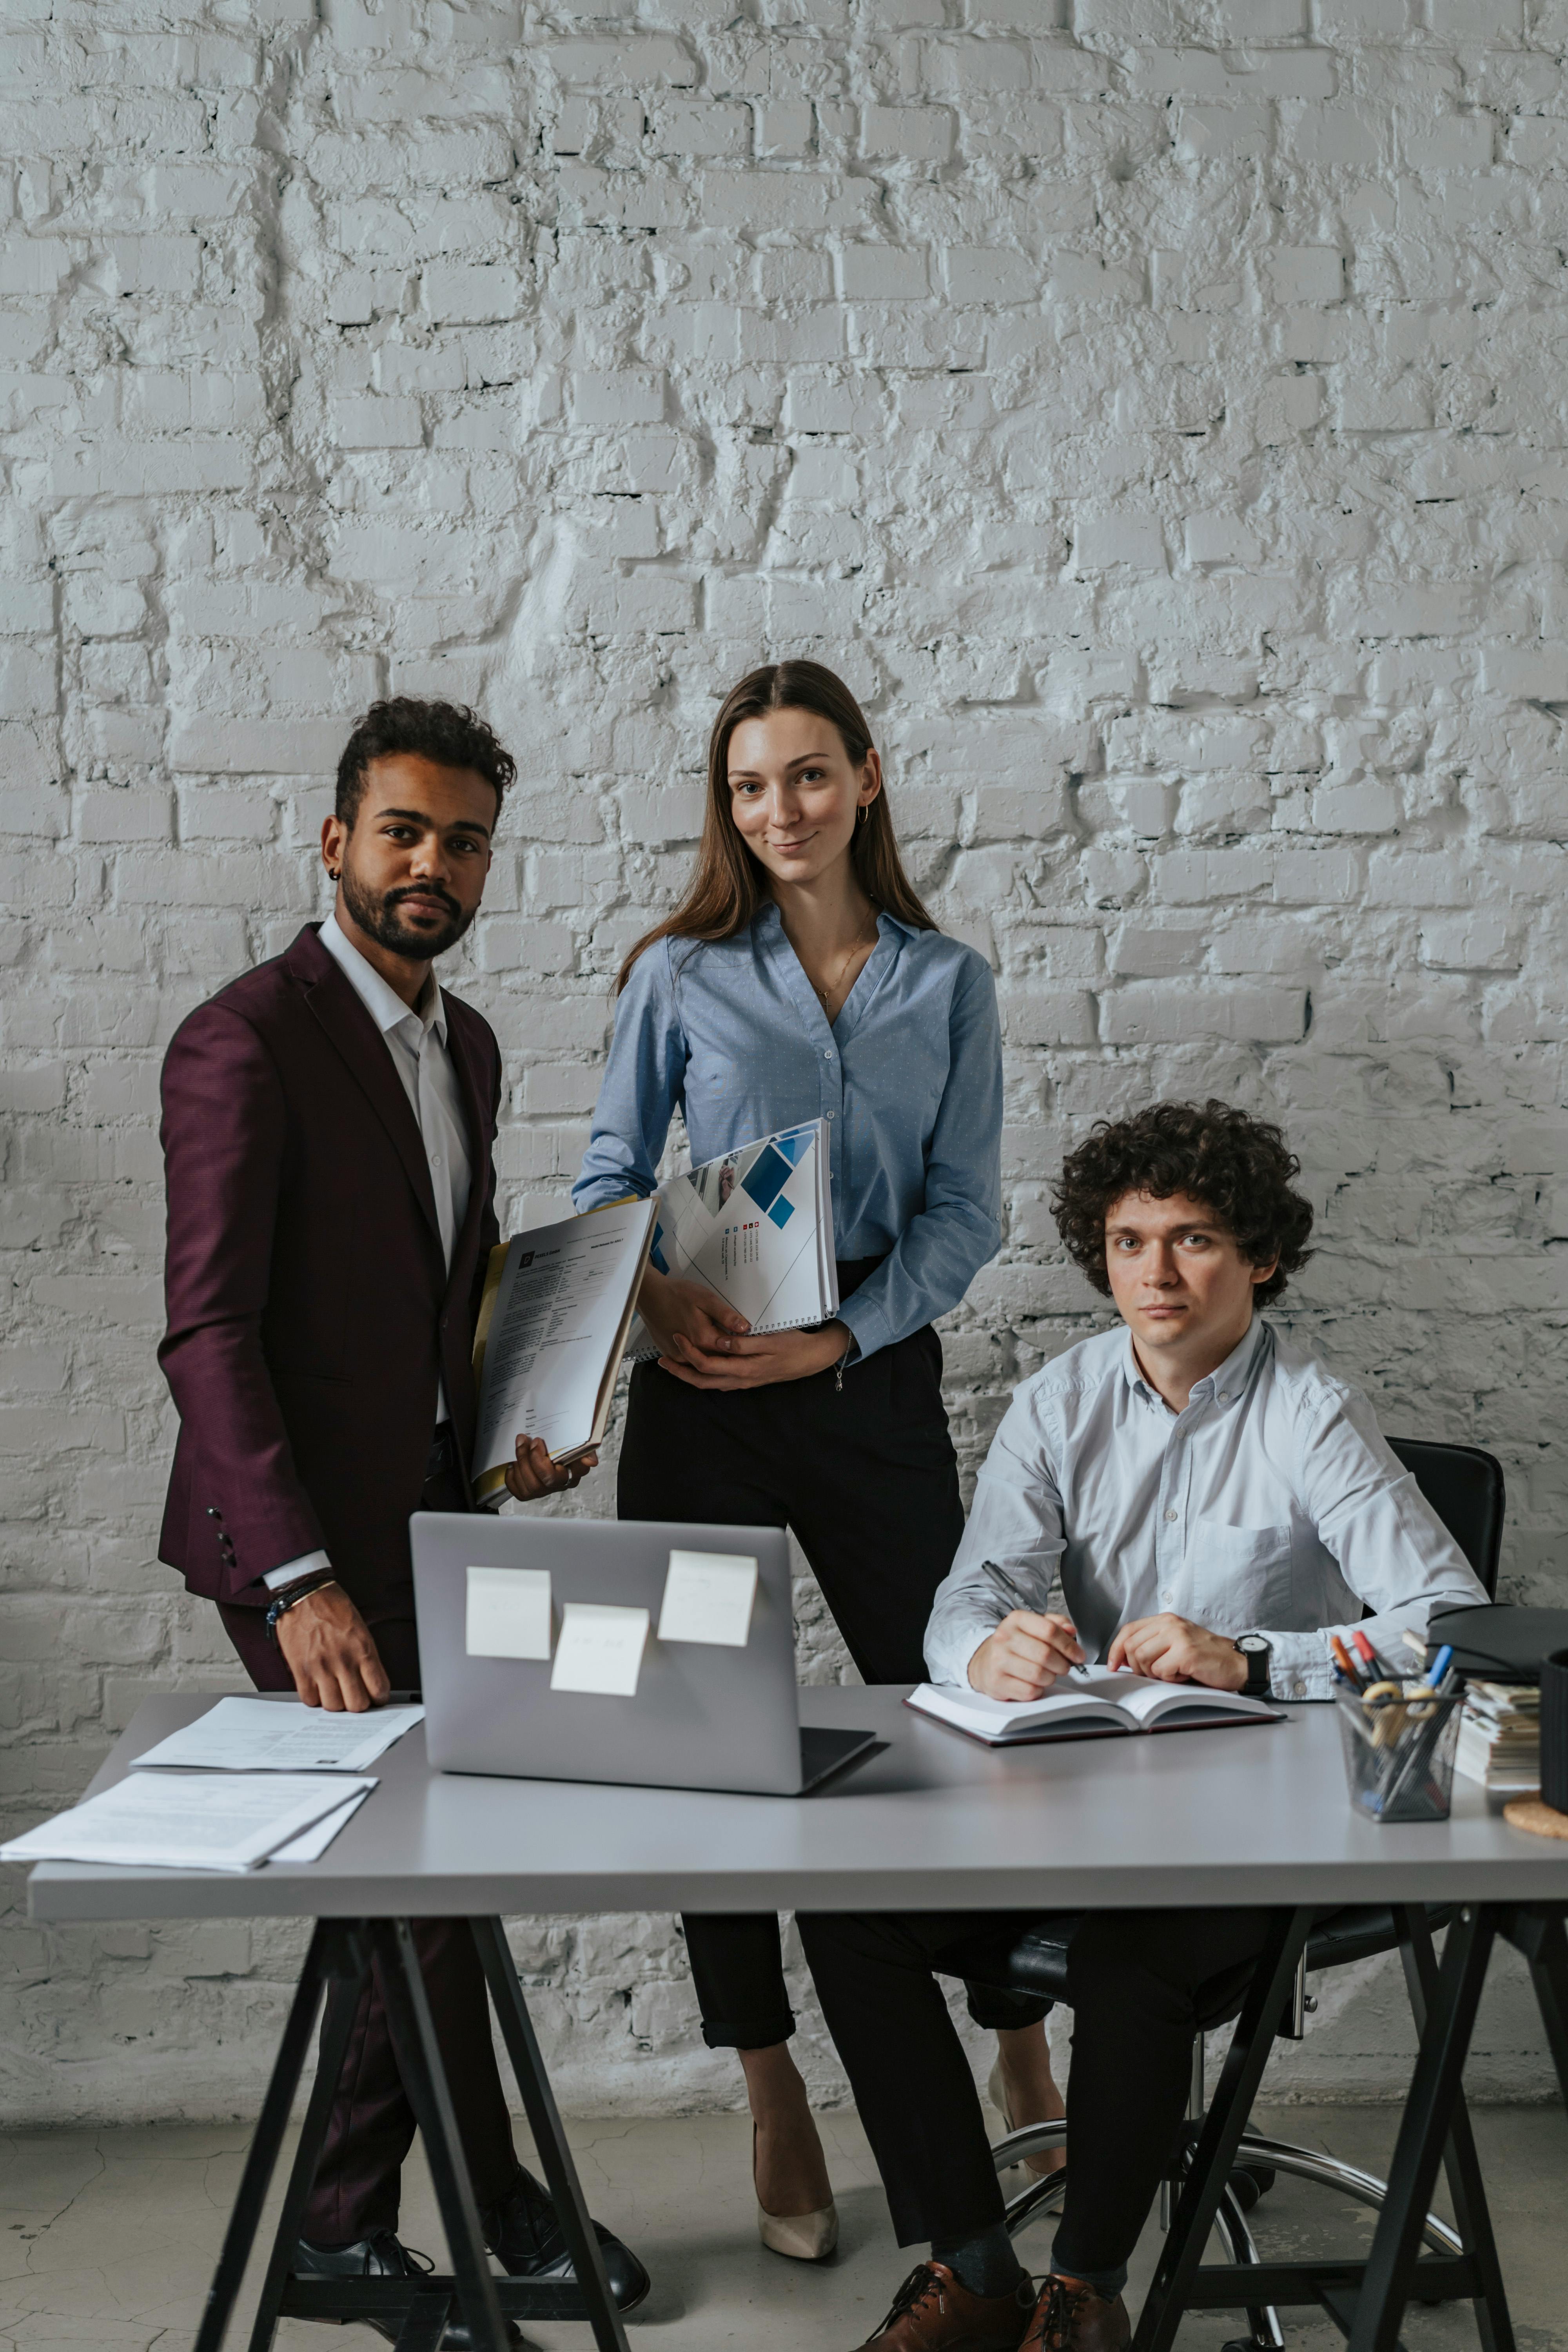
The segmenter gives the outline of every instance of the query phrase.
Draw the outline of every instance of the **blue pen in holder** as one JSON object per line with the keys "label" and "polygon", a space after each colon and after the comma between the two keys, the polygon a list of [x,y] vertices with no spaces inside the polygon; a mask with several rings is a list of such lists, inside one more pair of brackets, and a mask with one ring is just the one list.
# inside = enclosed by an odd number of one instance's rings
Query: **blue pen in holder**
{"label": "blue pen in holder", "polygon": [[1464,1691],[1366,1700],[1359,1693],[1342,1688],[1335,1693],[1349,1789],[1355,1810],[1379,1823],[1435,1822],[1447,1819],[1450,1814],[1454,1761]]}

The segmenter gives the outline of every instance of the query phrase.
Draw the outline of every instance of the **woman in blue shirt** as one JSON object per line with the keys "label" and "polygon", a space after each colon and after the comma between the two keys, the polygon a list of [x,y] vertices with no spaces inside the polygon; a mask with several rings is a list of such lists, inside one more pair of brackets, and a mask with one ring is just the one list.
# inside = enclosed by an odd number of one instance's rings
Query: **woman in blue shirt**
{"label": "woman in blue shirt", "polygon": [[[673,1113],[681,1109],[695,1166],[785,1127],[822,1118],[829,1141],[840,1313],[824,1327],[758,1336],[706,1286],[647,1270],[638,1305],[663,1352],[634,1371],[618,1476],[618,1511],[627,1518],[790,1526],[803,1547],[860,1675],[868,1682],[922,1681],[921,1634],[964,1528],[956,1465],[940,1391],[942,1354],[931,1322],[956,1305],[999,1244],[1002,1076],[994,983],[982,957],[938,930],[904,876],[868,726],[848,688],[819,664],[792,661],[753,671],[725,699],[710,739],[707,811],[695,875],[679,908],[635,945],[622,968],[614,1037],[574,1201],[579,1211],[654,1190]],[[774,1916],[687,1917],[686,1932],[708,2044],[738,2048],[754,2120],[759,2224],[765,2243],[808,2259],[830,2252],[837,2227],[819,2140],[786,2042],[793,2030]],[[1049,2083],[1038,2004],[973,1988],[970,2009],[980,2023],[1005,2029],[1004,2068],[1028,2105],[1027,2076]]]}

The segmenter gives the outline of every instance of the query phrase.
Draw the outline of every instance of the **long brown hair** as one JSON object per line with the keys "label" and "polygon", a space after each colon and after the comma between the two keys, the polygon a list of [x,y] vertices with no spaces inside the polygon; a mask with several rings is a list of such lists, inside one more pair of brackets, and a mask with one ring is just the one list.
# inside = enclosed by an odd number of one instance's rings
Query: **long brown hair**
{"label": "long brown hair", "polygon": [[[728,779],[728,749],[733,731],[742,722],[785,709],[802,709],[817,715],[836,727],[851,763],[862,765],[873,746],[869,727],[852,692],[834,672],[813,660],[796,660],[767,665],[750,673],[731,689],[716,717],[709,741],[707,805],[695,872],[676,910],[633,944],[616,978],[616,994],[622,991],[637,959],[659,940],[673,937],[713,943],[730,939],[746,928],[769,896],[761,868],[734,824]],[[900,861],[885,787],[858,817],[850,847],[857,877],[874,907],[919,929],[939,928],[910,886]]]}

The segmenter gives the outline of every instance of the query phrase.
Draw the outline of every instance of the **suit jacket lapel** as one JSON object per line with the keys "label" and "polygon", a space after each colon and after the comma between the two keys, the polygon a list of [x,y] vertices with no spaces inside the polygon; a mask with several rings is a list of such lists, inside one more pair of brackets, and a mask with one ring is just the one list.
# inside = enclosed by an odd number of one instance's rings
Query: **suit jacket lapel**
{"label": "suit jacket lapel", "polygon": [[313,929],[306,929],[287,957],[305,982],[305,1001],[384,1125],[398,1153],[439,1251],[441,1233],[420,1129],[384,1037],[342,971],[319,945]]}

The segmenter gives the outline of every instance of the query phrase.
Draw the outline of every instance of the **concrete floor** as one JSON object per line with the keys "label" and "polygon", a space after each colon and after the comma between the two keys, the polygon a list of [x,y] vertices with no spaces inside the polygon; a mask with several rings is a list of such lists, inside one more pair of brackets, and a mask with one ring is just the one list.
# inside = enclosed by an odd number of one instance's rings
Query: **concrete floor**
{"label": "concrete floor", "polygon": [[[572,2137],[595,2212],[637,2247],[656,2277],[653,2296],[631,2322],[632,2341],[645,2351],[849,2352],[874,2328],[904,2270],[856,2118],[837,2113],[821,2118],[843,2223],[840,2255],[821,2270],[791,2264],[761,2250],[753,2231],[747,2119],[731,2114],[668,2121],[575,2123]],[[16,2133],[0,2138],[0,2352],[186,2352],[237,2182],[247,2137],[242,2127],[158,2127]],[[1521,2352],[1568,2352],[1568,2125],[1557,2107],[1479,2109],[1475,2119]],[[1350,2252],[1366,2238],[1351,2208],[1324,2193],[1281,2181],[1256,2216],[1262,2251],[1315,2246]],[[1398,2119],[1390,2108],[1296,2107],[1267,2118],[1280,2133],[1382,2171]],[[1405,2325],[1407,2352],[1445,2352],[1477,2341],[1468,2306],[1417,2312]],[[427,2179],[417,2158],[408,2179],[403,2231],[410,2242],[438,2253],[441,2242]],[[337,2343],[344,2352],[369,2352],[381,2339],[358,2327],[327,2338],[319,2327],[290,2321],[277,2338],[290,2352]],[[1187,2322],[1182,2352],[1213,2352],[1242,2326],[1238,2314]],[[1291,2352],[1330,2352],[1341,2340],[1328,2322],[1286,2315]],[[585,2326],[541,2326],[531,2339],[538,2352],[589,2352]],[[1156,2250],[1152,2227],[1141,2248],[1134,2288],[1145,2282]],[[1026,2238],[1019,2250],[1033,2269],[1043,2267],[1044,2243]]]}

